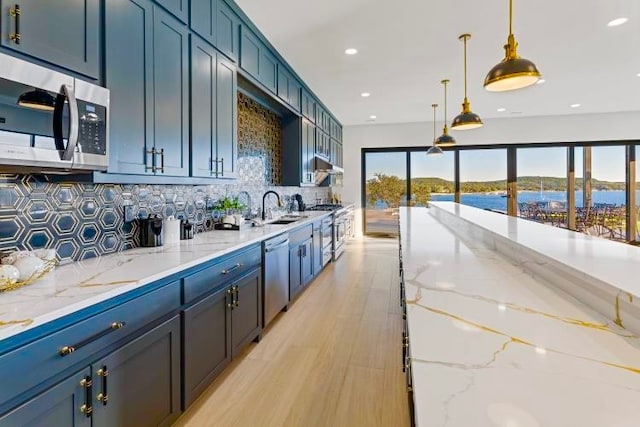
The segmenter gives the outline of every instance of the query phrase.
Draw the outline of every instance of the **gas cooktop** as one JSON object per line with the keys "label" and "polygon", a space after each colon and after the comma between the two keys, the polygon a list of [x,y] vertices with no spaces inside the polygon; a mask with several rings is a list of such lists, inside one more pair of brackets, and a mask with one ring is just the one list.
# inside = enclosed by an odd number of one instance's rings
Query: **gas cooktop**
{"label": "gas cooktop", "polygon": [[320,205],[310,206],[312,207],[307,207],[307,210],[314,211],[332,211],[337,210],[342,208],[344,206],[341,204],[318,204]]}

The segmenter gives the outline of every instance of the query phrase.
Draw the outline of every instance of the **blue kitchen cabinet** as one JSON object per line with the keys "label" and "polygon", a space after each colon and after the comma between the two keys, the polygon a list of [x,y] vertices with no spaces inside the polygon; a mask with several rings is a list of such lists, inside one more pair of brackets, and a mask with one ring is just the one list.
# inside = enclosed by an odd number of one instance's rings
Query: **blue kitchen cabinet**
{"label": "blue kitchen cabinet", "polygon": [[191,0],[190,17],[190,26],[192,30],[212,45],[216,45],[217,33],[217,24],[218,0]]}
{"label": "blue kitchen cabinet", "polygon": [[278,80],[277,95],[297,112],[300,112],[300,96],[301,86],[291,73],[286,70],[284,66],[278,66]]}
{"label": "blue kitchen cabinet", "polygon": [[128,174],[148,174],[185,176],[189,173],[188,154],[189,114],[188,95],[188,31],[185,26],[166,12],[148,0],[109,0],[105,6],[105,59],[106,67],[105,82],[110,91],[110,159],[109,172]]}
{"label": "blue kitchen cabinet", "polygon": [[100,11],[101,0],[55,0],[0,0],[1,18],[0,22],[2,46],[97,80],[99,78],[101,50],[100,41],[101,26]]}
{"label": "blue kitchen cabinet", "polygon": [[47,390],[0,418],[0,427],[28,426],[39,427],[59,426],[70,427],[91,427],[91,415],[87,410],[93,397],[90,389],[85,386],[92,381],[90,369],[88,367],[73,374],[58,384]]}
{"label": "blue kitchen cabinet", "polygon": [[152,173],[152,161],[150,151],[154,147],[153,74],[153,4],[148,0],[108,0],[105,5],[105,61],[106,65],[105,82],[110,91],[110,135],[109,172],[129,174],[139,174]]}
{"label": "blue kitchen cabinet", "polygon": [[236,67],[207,43],[196,37],[192,37],[191,50],[191,109],[193,113],[191,123],[191,176],[203,177],[230,178],[235,177],[237,158],[237,101],[236,97],[237,85]]}
{"label": "blue kitchen cabinet", "polygon": [[[159,4],[177,18],[184,23],[188,23],[189,13],[189,0],[154,0]],[[202,1],[200,0],[193,0],[194,4]]]}
{"label": "blue kitchen cabinet", "polygon": [[188,40],[189,34],[188,29],[170,15],[156,7],[154,10],[153,49],[154,97],[154,142],[157,173],[173,176],[189,176],[189,148],[188,144],[189,132],[189,65]]}
{"label": "blue kitchen cabinet", "polygon": [[312,123],[316,124],[316,103],[315,99],[306,89],[302,88],[301,91],[301,111],[304,116]]}
{"label": "blue kitchen cabinet", "polygon": [[241,20],[228,4],[225,0],[218,0],[217,17],[216,27],[217,31],[217,36],[216,47],[229,58],[234,62],[238,62],[240,51],[240,32]]}
{"label": "blue kitchen cabinet", "polygon": [[315,126],[311,123],[303,119],[302,122],[302,152],[301,165],[302,169],[301,182],[303,184],[315,184],[315,138],[316,134],[315,130]]}
{"label": "blue kitchen cabinet", "polygon": [[250,75],[261,83],[271,92],[277,94],[277,85],[278,61],[265,45],[261,42],[249,28],[242,26],[241,31],[240,62],[240,67]]}

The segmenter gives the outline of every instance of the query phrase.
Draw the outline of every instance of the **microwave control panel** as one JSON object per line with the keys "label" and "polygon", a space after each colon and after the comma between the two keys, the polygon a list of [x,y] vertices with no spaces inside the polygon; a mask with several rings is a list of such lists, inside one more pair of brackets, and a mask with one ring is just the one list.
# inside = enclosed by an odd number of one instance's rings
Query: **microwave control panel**
{"label": "microwave control panel", "polygon": [[79,120],[78,124],[79,128],[78,145],[81,152],[102,155],[106,155],[107,147],[106,132],[107,126],[106,107],[86,102],[78,99]]}

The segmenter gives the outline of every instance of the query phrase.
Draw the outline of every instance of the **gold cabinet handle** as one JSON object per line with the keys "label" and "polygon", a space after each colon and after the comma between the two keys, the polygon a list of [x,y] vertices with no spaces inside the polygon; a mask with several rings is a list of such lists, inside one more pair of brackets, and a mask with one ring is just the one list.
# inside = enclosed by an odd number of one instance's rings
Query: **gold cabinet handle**
{"label": "gold cabinet handle", "polygon": [[20,22],[21,10],[19,5],[15,3],[14,7],[9,9],[9,15],[14,18],[15,28],[15,32],[9,34],[9,39],[15,43],[19,45],[21,40],[20,27]]}
{"label": "gold cabinet handle", "polygon": [[124,322],[113,322],[108,328],[93,335],[73,345],[66,346],[62,347],[59,351],[60,356],[64,357],[69,355],[79,349],[116,330],[120,329],[127,324]]}
{"label": "gold cabinet handle", "polygon": [[86,376],[80,381],[80,385],[84,388],[85,396],[85,400],[84,404],[80,407],[80,411],[87,417],[91,417],[93,411],[92,400],[92,385],[93,385],[91,376]]}
{"label": "gold cabinet handle", "polygon": [[103,367],[97,371],[97,375],[101,378],[101,392],[97,396],[98,401],[102,402],[103,406],[107,406],[109,398],[107,388],[107,377],[109,372],[106,365],[103,365]]}
{"label": "gold cabinet handle", "polygon": [[242,265],[241,263],[238,263],[233,266],[227,269],[223,269],[221,272],[221,274],[225,275],[230,273],[239,268],[243,266]]}

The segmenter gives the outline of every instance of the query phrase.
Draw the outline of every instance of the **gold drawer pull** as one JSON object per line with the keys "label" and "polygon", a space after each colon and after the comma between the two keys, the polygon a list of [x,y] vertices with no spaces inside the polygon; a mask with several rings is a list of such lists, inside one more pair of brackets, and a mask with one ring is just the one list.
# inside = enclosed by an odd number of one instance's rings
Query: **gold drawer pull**
{"label": "gold drawer pull", "polygon": [[60,356],[64,357],[89,344],[98,339],[103,337],[108,334],[125,326],[127,324],[124,322],[113,322],[108,328],[89,337],[81,341],[74,345],[66,346],[62,347],[59,351]]}
{"label": "gold drawer pull", "polygon": [[241,263],[237,263],[232,267],[228,269],[223,269],[221,272],[221,274],[225,275],[230,273],[239,268],[243,266],[242,265]]}

